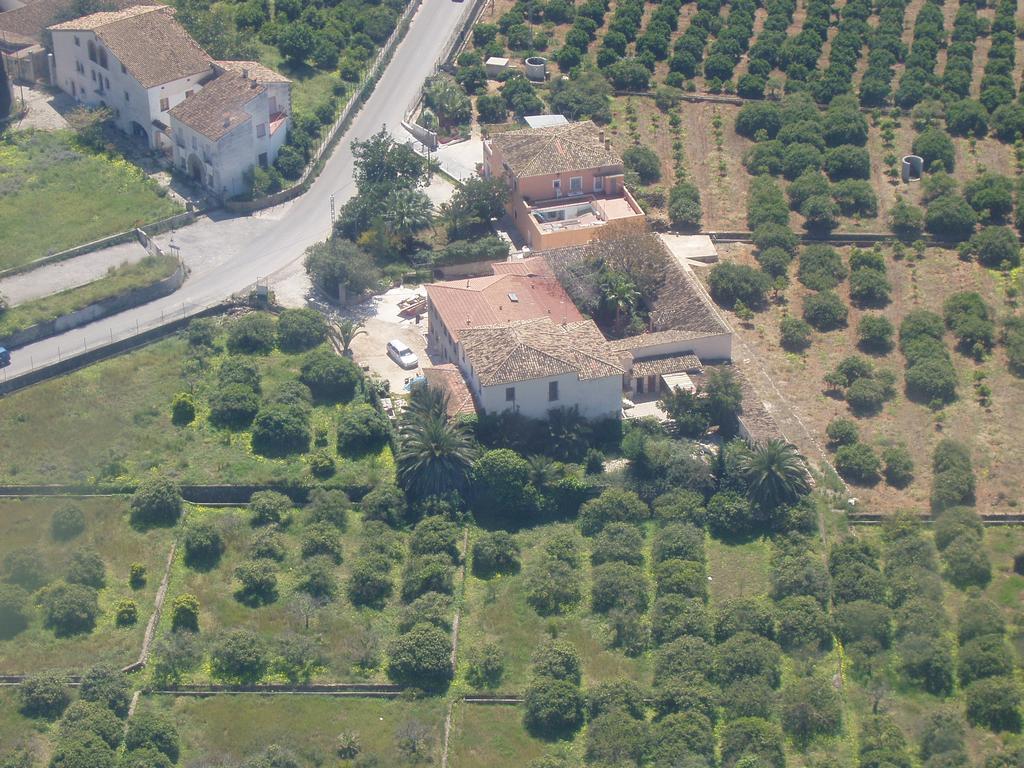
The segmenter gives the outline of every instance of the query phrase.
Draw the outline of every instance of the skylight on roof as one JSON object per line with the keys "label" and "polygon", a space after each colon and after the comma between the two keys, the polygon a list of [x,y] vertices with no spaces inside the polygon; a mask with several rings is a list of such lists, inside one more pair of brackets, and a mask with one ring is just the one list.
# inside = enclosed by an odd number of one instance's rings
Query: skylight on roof
{"label": "skylight on roof", "polygon": [[512,292],[507,294],[510,301],[516,304],[519,300],[517,293]]}

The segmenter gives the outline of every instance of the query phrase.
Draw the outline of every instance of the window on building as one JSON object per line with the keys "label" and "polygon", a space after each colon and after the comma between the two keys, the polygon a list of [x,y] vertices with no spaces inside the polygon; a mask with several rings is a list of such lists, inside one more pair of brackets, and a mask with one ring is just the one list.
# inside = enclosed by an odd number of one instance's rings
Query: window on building
{"label": "window on building", "polygon": [[97,61],[97,56],[95,43],[93,41],[89,41],[87,44],[88,58],[89,56],[90,61],[95,62]]}
{"label": "window on building", "polygon": [[129,102],[130,100],[130,95],[128,91],[124,91],[124,98],[125,102]]}
{"label": "window on building", "polygon": [[122,63],[120,66],[122,73],[123,74],[127,74],[127,70],[126,66]]}
{"label": "window on building", "polygon": [[549,402],[553,402],[559,400],[558,385],[558,381],[549,382],[548,391],[548,398]]}
{"label": "window on building", "polygon": [[111,88],[110,87],[109,78],[103,77],[104,83],[104,87],[107,89]]}
{"label": "window on building", "polygon": [[596,176],[593,181],[593,188],[594,192],[602,192],[604,188],[604,176]]}
{"label": "window on building", "polygon": [[265,137],[266,133],[266,124],[261,123],[256,126],[256,134],[257,138],[261,138]]}
{"label": "window on building", "polygon": [[195,136],[193,136],[192,139],[192,147],[194,150],[198,148],[198,144],[197,140]]}
{"label": "window on building", "polygon": [[570,177],[570,193],[573,195],[581,195],[583,191],[583,181],[582,177]]}
{"label": "window on building", "polygon": [[99,65],[105,69],[109,69],[107,51],[103,48],[99,46],[98,53]]}
{"label": "window on building", "polygon": [[74,36],[74,44],[79,47],[80,47],[80,39],[78,36]]}
{"label": "window on building", "polygon": [[95,81],[96,83],[97,78],[95,70],[91,70],[91,77],[94,83]]}
{"label": "window on building", "polygon": [[268,157],[267,153],[259,153],[258,158],[259,166],[262,168],[266,168],[268,165]]}
{"label": "window on building", "polygon": [[160,100],[160,111],[169,111],[169,97],[162,97]]}
{"label": "window on building", "polygon": [[553,182],[553,188],[554,194],[556,198],[561,196],[561,183],[560,179],[555,179]]}
{"label": "window on building", "polygon": [[515,402],[515,387],[507,387],[505,390],[505,398],[506,402]]}

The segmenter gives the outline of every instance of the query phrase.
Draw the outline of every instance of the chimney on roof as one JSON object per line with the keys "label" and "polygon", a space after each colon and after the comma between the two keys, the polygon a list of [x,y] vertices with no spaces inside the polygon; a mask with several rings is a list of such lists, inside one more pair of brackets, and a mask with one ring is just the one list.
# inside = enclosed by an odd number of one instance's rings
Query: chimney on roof
{"label": "chimney on roof", "polygon": [[605,139],[605,148],[608,150],[612,149],[611,148],[611,144],[610,139]]}
{"label": "chimney on roof", "polygon": [[248,79],[249,75],[249,71],[248,68],[243,68],[241,71],[241,75],[243,79]]}
{"label": "chimney on roof", "polygon": [[599,141],[604,142],[605,140],[605,132],[603,128],[602,127],[599,131]]}
{"label": "chimney on roof", "polygon": [[227,129],[230,125],[230,116],[226,115],[225,114],[223,122],[223,127]]}

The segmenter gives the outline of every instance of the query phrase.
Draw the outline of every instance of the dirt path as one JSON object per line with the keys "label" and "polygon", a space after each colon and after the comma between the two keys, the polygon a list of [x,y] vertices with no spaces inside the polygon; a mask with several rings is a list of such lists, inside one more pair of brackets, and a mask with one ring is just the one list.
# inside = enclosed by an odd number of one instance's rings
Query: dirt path
{"label": "dirt path", "polygon": [[[462,562],[459,574],[459,595],[456,602],[456,609],[452,624],[452,644],[451,663],[454,678],[457,668],[458,646],[462,602],[465,594],[466,564],[468,557],[469,529],[465,528],[462,544]],[[443,741],[441,760],[441,768],[448,768],[449,746],[455,698],[450,697],[447,706],[444,724]]]}

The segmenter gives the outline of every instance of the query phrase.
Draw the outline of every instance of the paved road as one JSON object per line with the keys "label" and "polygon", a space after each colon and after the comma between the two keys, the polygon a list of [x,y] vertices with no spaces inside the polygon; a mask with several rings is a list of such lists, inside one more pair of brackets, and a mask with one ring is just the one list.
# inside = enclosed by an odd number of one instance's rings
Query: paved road
{"label": "paved road", "polygon": [[[355,193],[350,141],[368,138],[384,126],[403,142],[409,138],[400,125],[403,114],[432,68],[467,5],[449,0],[424,0],[409,29],[373,93],[340,141],[316,182],[305,195],[293,201],[246,217],[217,213],[173,234],[173,238],[192,273],[182,288],[171,296],[15,351],[12,365],[0,372],[0,376],[14,376],[62,357],[101,345],[160,323],[164,318],[188,314],[215,303],[259,280],[284,270],[298,260],[309,245],[326,238],[330,231],[330,199],[333,193],[337,207]],[[171,234],[157,239],[164,247],[170,242]]]}

